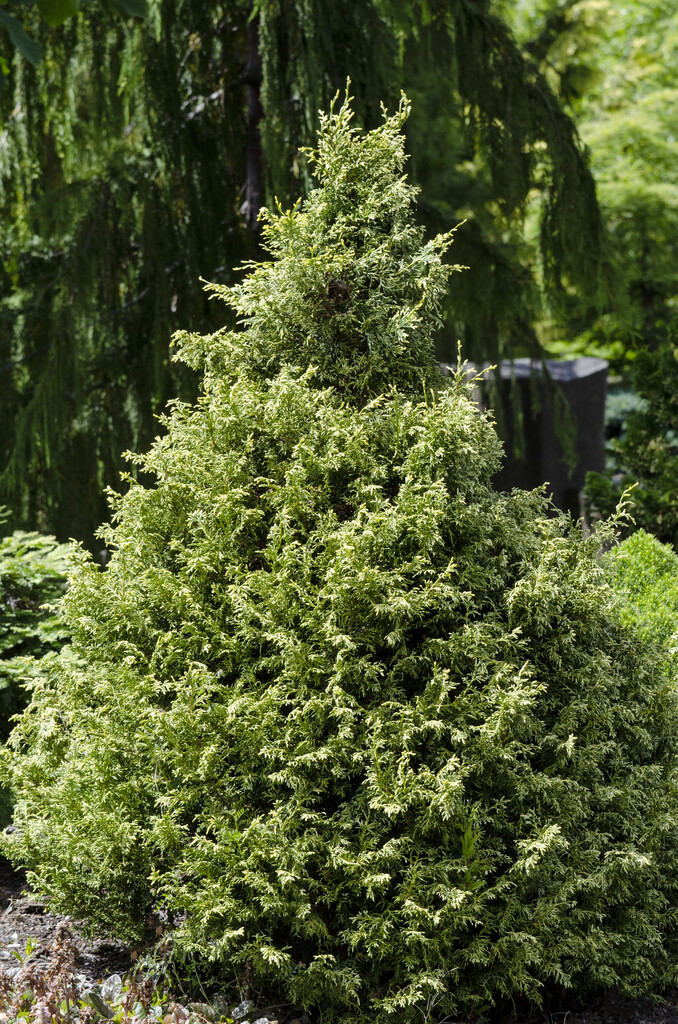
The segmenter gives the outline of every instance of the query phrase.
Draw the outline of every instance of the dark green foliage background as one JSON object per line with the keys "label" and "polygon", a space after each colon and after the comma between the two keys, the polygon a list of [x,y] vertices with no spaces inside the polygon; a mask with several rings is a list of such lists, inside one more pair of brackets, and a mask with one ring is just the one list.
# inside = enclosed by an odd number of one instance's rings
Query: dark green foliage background
{"label": "dark green foliage background", "polygon": [[[3,136],[0,165],[0,494],[22,526],[82,539],[99,556],[92,535],[107,513],[103,486],[117,486],[122,451],[146,448],[169,396],[196,397],[196,377],[169,359],[168,339],[178,327],[209,334],[222,320],[200,291],[198,277],[231,285],[234,265],[261,252],[248,205],[255,193],[272,207],[276,194],[286,205],[307,192],[311,177],[298,148],[313,141],[321,108],[351,75],[358,109],[368,128],[379,121],[380,99],[394,106],[404,84],[418,102],[408,128],[413,177],[422,185],[417,214],[432,235],[460,222],[456,258],[472,269],[452,282],[439,354],[454,359],[459,336],[470,359],[536,351],[531,319],[542,300],[525,244],[523,222],[528,197],[536,198],[543,217],[544,300],[557,305],[571,292],[593,301],[600,287],[601,230],[593,184],[576,130],[535,65],[520,50],[489,0],[447,2],[279,0],[267,1],[150,0],[144,21],[113,19],[102,4],[89,3],[57,30],[48,29],[29,5],[24,13],[27,29],[43,48],[43,60],[33,68],[0,36],[11,71],[0,101]],[[261,104],[262,120],[250,119],[253,93]]]}
{"label": "dark green foliage background", "polygon": [[63,608],[74,643],[34,685],[32,703],[13,735],[2,775],[19,792],[15,832],[2,840],[2,850],[28,867],[37,890],[51,894],[56,908],[132,936],[161,901],[178,923],[172,939],[178,956],[231,979],[265,1002],[291,999],[333,1021],[421,1021],[539,999],[553,986],[641,993],[675,982],[678,710],[665,649],[645,643],[617,618],[599,554],[613,527],[586,539],[568,519],[557,518],[539,493],[498,494],[489,486],[502,454],[492,423],[475,409],[461,373],[450,383],[436,372],[432,344],[449,273],[439,259],[451,238],[425,243],[409,212],[416,193],[403,177],[405,101],[398,114],[364,137],[351,128],[349,106],[323,121],[317,152],[309,156],[320,184],[304,206],[268,215],[265,236],[273,258],[232,291],[216,288],[237,310],[244,330],[178,336],[179,356],[206,372],[197,404],[174,403],[163,437],[134,462],[155,482],[112,497],[114,522],[101,536],[115,553],[103,572],[81,553]]}

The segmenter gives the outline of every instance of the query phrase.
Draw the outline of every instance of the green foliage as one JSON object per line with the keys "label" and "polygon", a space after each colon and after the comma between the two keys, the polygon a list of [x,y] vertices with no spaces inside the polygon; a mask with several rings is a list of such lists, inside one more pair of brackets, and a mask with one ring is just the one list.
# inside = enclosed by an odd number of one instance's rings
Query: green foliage
{"label": "green foliage", "polygon": [[[23,710],[27,702],[27,690],[45,668],[41,661],[52,656],[62,647],[67,635],[63,621],[51,607],[62,597],[66,583],[66,547],[57,544],[54,538],[16,530],[11,536],[0,537],[0,742],[7,741],[13,717]],[[6,824],[11,817],[11,795],[6,788],[0,791],[0,824]],[[5,520],[4,510],[0,506],[0,524]]]}
{"label": "green foliage", "polygon": [[469,357],[484,359],[535,350],[531,314],[542,301],[524,244],[523,219],[528,197],[537,197],[545,299],[558,305],[570,293],[592,297],[600,285],[600,226],[592,180],[576,130],[533,61],[521,54],[506,26],[483,1],[421,4],[412,0],[335,0],[277,0],[271,2],[180,0],[168,4],[153,0],[144,23],[108,17],[105,4],[88,3],[56,31],[47,28],[34,5],[25,11],[25,24],[46,55],[37,67],[28,66],[0,36],[0,51],[14,70],[0,102],[4,132],[0,152],[0,465],[0,499],[11,505],[21,526],[89,540],[107,512],[102,490],[118,480],[121,450],[147,448],[156,430],[155,416],[173,395],[194,399],[196,380],[169,358],[168,339],[181,323],[208,334],[221,322],[196,284],[200,274],[221,284],[234,283],[231,267],[259,254],[256,212],[264,202],[290,204],[309,189],[311,175],[298,147],[313,143],[319,114],[349,74],[355,84],[357,108],[368,127],[378,123],[380,97],[395,105],[404,82],[418,103],[408,127],[413,179],[422,187],[417,213],[431,235],[458,225],[457,257],[472,269],[454,279],[439,340],[440,354],[453,360],[459,336]]}
{"label": "green foliage", "polygon": [[10,730],[10,718],[25,706],[23,686],[40,671],[36,660],[60,649],[67,635],[63,621],[52,608],[62,596],[65,588],[67,567],[67,547],[56,543],[54,538],[16,530],[12,535],[0,537],[0,739],[6,740]]}
{"label": "green foliage", "polygon": [[678,651],[678,556],[671,546],[664,544],[643,530],[639,530],[613,549],[607,557],[612,585],[621,598],[618,608],[619,619],[626,624],[632,625],[643,639],[672,648],[674,667],[676,663],[675,656]]}
{"label": "green foliage", "polygon": [[537,4],[530,0],[516,0],[510,3],[500,2],[496,4],[512,26],[527,52],[540,65],[551,88],[573,106],[593,93],[598,93],[603,82],[605,71],[620,58],[619,53],[611,54],[611,38],[619,29],[619,21],[609,0],[544,0]]}
{"label": "green foliage", "polygon": [[[411,207],[416,191],[401,175],[405,159],[401,129],[410,110],[403,99],[398,114],[360,145],[347,112],[332,121],[322,114],[318,151],[306,153],[320,187],[313,191],[304,207],[262,214],[264,241],[274,261],[250,266],[252,273],[236,287],[210,286],[210,290],[234,307],[240,322],[247,325],[246,339],[227,334],[227,345],[238,350],[242,365],[268,377],[287,365],[312,366],[316,386],[338,384],[342,393],[360,406],[391,387],[407,392],[418,391],[439,372],[433,357],[432,334],[440,322],[440,306],[451,270],[460,269],[441,265],[441,255],[450,244],[451,233],[423,244],[423,230],[413,223]],[[206,352],[217,364],[224,342],[215,347],[213,338],[179,335],[183,358],[196,368],[204,365]]]}
{"label": "green foliage", "polygon": [[568,103],[588,149],[607,240],[609,293],[601,306],[584,305],[574,293],[559,320],[543,324],[543,336],[558,339],[558,350],[568,344],[570,354],[589,354],[595,350],[620,364],[639,347],[655,348],[662,340],[662,324],[673,316],[678,298],[678,253],[675,246],[678,224],[678,106],[674,72],[678,48],[675,5],[671,0],[631,0],[621,5],[605,0],[550,0],[538,6],[521,2],[509,12],[527,50],[539,64],[550,84]]}
{"label": "green foliage", "polygon": [[678,463],[677,348],[678,255],[675,242],[678,225],[678,193],[676,133],[676,95],[672,73],[678,49],[674,5],[662,2],[632,3],[617,11],[608,24],[604,87],[584,102],[582,132],[591,147],[601,203],[616,249],[624,254],[623,271],[624,298],[617,308],[596,324],[588,337],[610,339],[618,349],[621,340],[634,358],[630,375],[644,406],[629,413],[620,435],[609,444],[609,469],[606,475],[591,475],[586,483],[590,502],[606,515],[615,504],[620,490],[637,481],[640,486],[634,493],[636,524],[664,541],[678,544]]}
{"label": "green foliage", "polygon": [[641,402],[628,413],[619,436],[611,439],[608,444],[608,467],[605,474],[589,473],[587,477],[585,492],[591,507],[606,516],[615,508],[622,490],[636,483],[640,484],[633,494],[633,517],[637,526],[653,534],[662,541],[678,545],[678,321],[655,324],[655,332],[663,338],[657,350],[640,349],[633,364],[633,384]]}
{"label": "green foliage", "polygon": [[197,404],[174,403],[163,437],[133,462],[155,481],[111,496],[115,522],[101,532],[114,554],[103,572],[81,552],[63,608],[74,641],[35,684],[32,702],[13,734],[3,774],[19,793],[13,834],[2,838],[2,851],[28,867],[33,884],[60,909],[130,936],[161,901],[176,923],[172,938],[177,957],[238,979],[247,997],[319,1008],[324,1020],[409,1022],[476,1013],[524,998],[539,1002],[550,985],[642,992],[675,980],[678,708],[673,688],[666,685],[665,655],[616,620],[598,554],[611,528],[586,540],[569,519],[554,518],[540,493],[497,494],[490,486],[502,453],[492,423],[473,406],[461,372],[450,383],[435,371],[431,349],[449,272],[439,261],[450,237],[425,243],[410,214],[413,189],[403,180],[405,101],[396,115],[365,136],[352,128],[348,103],[325,119],[312,163],[319,183],[306,204],[268,214],[263,227],[272,258],[232,290],[215,289],[236,308],[244,330],[178,336],[179,356],[206,371]]}
{"label": "green foliage", "polygon": [[[80,8],[80,0],[0,0],[0,25],[6,30],[9,40],[23,58],[31,64],[37,65],[42,58],[42,49],[39,43],[28,34],[22,19],[28,7],[33,6],[43,21],[52,28],[60,26],[78,13]],[[146,0],[104,0],[103,6],[113,12],[130,16],[142,17],[146,16]],[[0,55],[0,90],[2,90],[5,78],[9,72],[9,65],[7,59]],[[14,13],[4,10],[8,6]]]}
{"label": "green foliage", "polygon": [[[289,194],[290,168],[300,169],[295,147],[316,129],[316,111],[340,84],[336,74],[328,81],[328,68],[341,68],[358,80],[362,114],[372,124],[376,113],[376,96],[392,96],[402,83],[416,103],[407,130],[412,176],[422,190],[418,205],[419,216],[431,233],[449,229],[463,220],[456,241],[456,254],[470,272],[454,279],[446,309],[446,330],[438,345],[446,359],[454,359],[457,337],[461,337],[468,355],[483,360],[536,351],[532,318],[542,302],[558,306],[569,289],[593,303],[602,284],[600,221],[592,177],[574,125],[533,59],[520,51],[508,27],[487,0],[421,3],[412,0],[383,0],[361,5],[359,19],[350,3],[335,24],[329,25],[326,5],[318,0],[313,4],[289,4],[287,18],[276,17],[282,5],[262,4],[264,137],[268,152],[278,154],[271,166],[273,194]],[[529,198],[538,206],[540,258],[544,269],[541,295],[526,251],[523,221]],[[301,131],[283,131],[290,118]],[[342,49],[352,60],[340,64]]]}
{"label": "green foliage", "polygon": [[[26,60],[33,64],[37,64],[42,56],[40,46],[27,34],[23,25],[19,19],[0,7],[0,24],[6,31],[11,42]],[[5,60],[1,74],[0,82],[4,76],[7,65]]]}
{"label": "green foliage", "polygon": [[[225,260],[237,262],[248,253],[238,215],[240,181],[244,178],[243,126],[236,117],[224,120],[215,90],[237,91],[248,13],[239,5],[224,20],[217,34],[211,10],[188,3],[158,5],[148,23],[126,27],[92,3],[53,37],[36,24],[36,35],[45,41],[46,57],[35,70],[17,61],[12,91],[2,96],[7,114],[0,164],[1,241],[0,374],[5,396],[0,413],[0,488],[22,525],[34,524],[62,538],[90,538],[107,511],[103,488],[118,479],[121,449],[147,444],[156,429],[155,415],[172,395],[195,396],[193,376],[170,364],[168,340],[181,321],[214,330],[218,322],[196,285],[201,272],[221,281]],[[210,204],[209,216],[197,213],[201,203]],[[187,24],[195,36],[187,39]]]}

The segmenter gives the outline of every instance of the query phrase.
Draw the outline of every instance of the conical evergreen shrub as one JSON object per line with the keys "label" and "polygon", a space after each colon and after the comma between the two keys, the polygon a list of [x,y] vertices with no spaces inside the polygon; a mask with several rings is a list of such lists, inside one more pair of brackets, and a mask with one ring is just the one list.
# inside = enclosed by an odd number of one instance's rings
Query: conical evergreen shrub
{"label": "conical evergreen shrub", "polygon": [[166,432],[137,462],[156,482],[114,497],[115,524],[102,534],[114,553],[104,572],[81,554],[73,570],[64,610],[74,643],[33,690],[32,703],[14,732],[4,774],[19,796],[14,831],[2,845],[58,908],[130,935],[150,908],[165,905],[177,925],[173,941],[184,958],[210,963],[254,999],[297,1002],[326,1021],[436,1021],[569,987],[580,991],[613,985],[630,994],[676,981],[677,710],[662,654],[616,620],[599,555],[600,537],[584,538],[568,520],[552,518],[540,493],[495,493],[490,484],[502,454],[493,426],[472,404],[461,376],[448,382],[435,370],[431,338],[449,270],[440,262],[450,238],[425,243],[411,216],[414,192],[403,176],[405,106],[368,135],[353,129],[348,101],[323,121],[313,162],[319,185],[304,205],[267,216],[264,234],[272,257],[232,290],[213,289],[239,311],[243,331],[179,338],[181,358],[205,370],[203,394],[195,407],[175,404],[165,422]]}

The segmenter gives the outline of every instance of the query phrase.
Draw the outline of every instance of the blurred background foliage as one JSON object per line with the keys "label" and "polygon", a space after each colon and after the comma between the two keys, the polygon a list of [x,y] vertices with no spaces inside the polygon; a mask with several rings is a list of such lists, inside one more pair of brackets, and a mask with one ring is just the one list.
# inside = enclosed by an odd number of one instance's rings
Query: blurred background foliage
{"label": "blurred background foliage", "polygon": [[540,336],[553,350],[603,355],[618,367],[642,349],[659,347],[666,337],[666,325],[675,317],[678,303],[678,99],[674,70],[678,56],[678,6],[674,0],[629,0],[620,5],[608,0],[563,0],[538,4],[529,0],[504,5],[522,49],[531,55],[566,109],[571,113],[589,150],[589,160],[607,236],[608,251],[614,254],[614,286],[596,315],[573,294],[566,318],[544,317],[539,326]]}
{"label": "blurred background foliage", "polygon": [[[33,674],[37,659],[58,651],[67,638],[65,627],[54,607],[65,591],[68,547],[57,543],[54,538],[31,532],[15,530],[10,535],[0,538],[0,741],[5,742],[9,731],[8,722],[26,704],[26,694],[23,685]],[[0,523],[7,522],[6,510],[0,506]]]}
{"label": "blurred background foliage", "polygon": [[636,525],[673,544],[678,544],[678,193],[678,95],[674,71],[678,57],[678,4],[673,0],[626,0],[622,5],[606,0],[563,0],[540,5],[520,0],[506,7],[521,48],[533,57],[563,104],[572,115],[589,150],[589,159],[614,270],[609,298],[596,312],[587,308],[573,295],[566,317],[543,316],[536,328],[541,341],[556,355],[600,355],[611,360],[612,374],[607,473],[588,475],[587,488],[588,502],[597,513],[609,515],[626,486],[639,483],[633,495]]}
{"label": "blurred background foliage", "polygon": [[316,0],[206,3],[201,0],[151,1],[144,19],[120,18],[103,5],[88,4],[56,30],[46,25],[32,6],[24,8],[26,31],[41,45],[43,59],[34,66],[4,38],[9,79],[0,99],[3,129],[0,145],[0,378],[3,388],[0,429],[0,493],[21,524],[87,540],[106,514],[103,487],[117,481],[122,449],[144,447],[156,430],[154,416],[174,394],[191,399],[196,384],[169,361],[169,339],[177,327],[210,332],[224,315],[202,295],[199,278],[228,283],[241,260],[260,255],[255,212],[276,195],[289,204],[311,184],[298,147],[313,140],[317,114],[350,74],[360,117],[368,128],[379,120],[381,99],[393,109],[404,86],[415,104],[410,129],[411,172],[421,188],[420,216],[436,232],[466,218],[453,258],[471,268],[451,293],[449,327],[440,352],[452,356],[460,334],[469,356],[488,357],[536,348],[532,319],[540,296],[521,228],[528,196],[540,194],[545,289],[556,306],[573,288],[593,300],[600,283],[601,232],[592,179],[574,126],[534,63],[523,55],[489,2],[380,0],[358,5],[347,0],[328,5]]}
{"label": "blurred background foliage", "polygon": [[[420,187],[419,218],[432,234],[462,222],[451,258],[470,268],[452,280],[445,328],[438,341],[440,358],[455,359],[458,337],[467,358],[492,361],[518,355],[603,354],[622,367],[639,351],[656,353],[670,333],[677,289],[675,111],[671,70],[677,43],[676,2],[629,2],[620,7],[607,0],[379,0],[322,2],[318,0],[101,0],[0,0],[0,342],[0,499],[13,509],[14,525],[80,539],[97,552],[94,530],[107,515],[104,488],[117,485],[123,449],[143,449],[157,431],[156,417],[171,396],[192,400],[197,387],[188,370],[170,360],[172,332],[180,328],[207,334],[225,317],[204,295],[199,279],[231,284],[242,260],[261,257],[256,211],[276,198],[288,205],[312,186],[300,149],[314,140],[318,113],[350,76],[359,119],[369,129],[381,119],[381,100],[392,110],[404,88],[414,105],[408,126],[409,174]],[[5,14],[19,24],[29,45],[7,26]]]}

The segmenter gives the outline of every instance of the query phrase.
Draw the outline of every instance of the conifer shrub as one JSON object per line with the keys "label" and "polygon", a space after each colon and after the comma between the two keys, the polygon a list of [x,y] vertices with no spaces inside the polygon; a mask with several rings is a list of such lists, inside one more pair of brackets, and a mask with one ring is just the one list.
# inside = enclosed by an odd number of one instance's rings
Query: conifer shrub
{"label": "conifer shrub", "polygon": [[175,923],[172,942],[183,963],[209,964],[256,1001],[298,1003],[330,1022],[440,1020],[527,998],[538,1002],[555,986],[582,991],[611,986],[635,994],[676,981],[677,707],[661,648],[647,645],[617,617],[599,551],[612,526],[587,539],[536,492],[495,493],[490,484],[502,454],[493,424],[473,406],[462,375],[445,380],[434,366],[432,339],[450,268],[441,262],[450,237],[424,242],[412,219],[413,189],[403,176],[406,105],[370,134],[353,129],[349,102],[322,120],[317,151],[308,154],[319,184],[305,204],[268,214],[263,230],[271,256],[232,290],[212,289],[238,310],[242,331],[178,337],[179,357],[205,372],[197,405],[174,404],[151,451],[132,460],[156,481],[112,496],[114,523],[101,534],[114,553],[105,571],[78,552],[63,610],[74,641],[37,685],[4,762],[4,774],[20,794],[13,833],[1,845],[59,909],[132,937],[149,909],[163,904]]}

